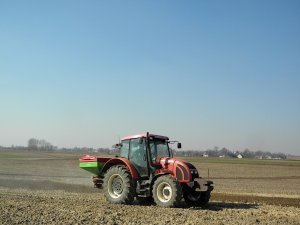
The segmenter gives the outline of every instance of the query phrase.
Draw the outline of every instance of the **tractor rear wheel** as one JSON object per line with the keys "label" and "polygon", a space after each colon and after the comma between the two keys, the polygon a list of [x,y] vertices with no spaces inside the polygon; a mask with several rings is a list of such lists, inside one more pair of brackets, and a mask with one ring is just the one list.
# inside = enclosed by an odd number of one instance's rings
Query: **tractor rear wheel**
{"label": "tractor rear wheel", "polygon": [[177,181],[172,177],[167,175],[163,175],[163,176],[158,177],[156,181],[154,182],[153,189],[152,191],[154,200],[157,205],[165,207],[174,207],[178,206],[182,199],[182,189],[180,183]]}
{"label": "tractor rear wheel", "polygon": [[104,177],[103,188],[105,197],[109,202],[117,204],[130,204],[133,202],[135,193],[134,183],[132,179],[130,174],[125,166],[118,165],[116,166],[112,166],[106,173]]}

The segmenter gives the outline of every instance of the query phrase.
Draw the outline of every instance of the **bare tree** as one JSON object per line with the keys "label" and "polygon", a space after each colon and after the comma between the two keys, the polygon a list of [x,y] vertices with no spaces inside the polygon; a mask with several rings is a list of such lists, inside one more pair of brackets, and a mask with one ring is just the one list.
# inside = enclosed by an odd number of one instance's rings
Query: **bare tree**
{"label": "bare tree", "polygon": [[50,143],[45,140],[41,139],[43,140],[34,139],[36,138],[32,138],[28,140],[28,149],[37,150],[53,150],[54,148],[54,146]]}
{"label": "bare tree", "polygon": [[38,140],[34,138],[32,138],[28,140],[28,148],[33,150],[37,150],[38,148]]}

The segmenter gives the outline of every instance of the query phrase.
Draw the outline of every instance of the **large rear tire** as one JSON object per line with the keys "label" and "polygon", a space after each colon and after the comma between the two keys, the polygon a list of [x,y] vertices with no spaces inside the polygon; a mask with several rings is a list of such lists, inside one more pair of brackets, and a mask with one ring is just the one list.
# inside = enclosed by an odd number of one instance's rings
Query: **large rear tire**
{"label": "large rear tire", "polygon": [[153,189],[152,191],[154,200],[157,205],[164,207],[175,207],[179,205],[182,199],[182,189],[180,183],[177,181],[172,177],[167,175],[163,175],[163,176],[158,177],[156,181],[154,182]]}
{"label": "large rear tire", "polygon": [[135,194],[135,186],[130,174],[125,166],[118,165],[116,166],[112,166],[106,173],[104,177],[103,188],[105,197],[109,202],[117,204],[132,204]]}

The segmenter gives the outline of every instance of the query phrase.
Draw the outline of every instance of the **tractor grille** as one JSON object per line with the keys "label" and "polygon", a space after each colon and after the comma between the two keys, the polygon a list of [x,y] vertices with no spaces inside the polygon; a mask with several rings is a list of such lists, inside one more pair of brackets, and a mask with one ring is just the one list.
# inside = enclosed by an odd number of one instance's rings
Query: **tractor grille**
{"label": "tractor grille", "polygon": [[197,170],[192,164],[188,163],[185,164],[189,167],[189,168],[192,178],[193,181],[194,179],[199,177],[199,174]]}
{"label": "tractor grille", "polygon": [[179,164],[178,166],[177,164],[176,171],[177,179],[180,180],[188,180],[189,176],[188,177],[188,172],[183,166]]}

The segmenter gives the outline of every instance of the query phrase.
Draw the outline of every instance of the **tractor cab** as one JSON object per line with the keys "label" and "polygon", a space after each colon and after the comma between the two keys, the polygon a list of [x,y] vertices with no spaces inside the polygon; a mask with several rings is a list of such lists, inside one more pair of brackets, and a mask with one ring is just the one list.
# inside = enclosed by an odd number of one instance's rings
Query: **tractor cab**
{"label": "tractor cab", "polygon": [[160,169],[162,167],[159,163],[159,159],[165,157],[172,158],[172,152],[169,146],[169,138],[164,136],[148,134],[142,134],[138,135],[133,135],[124,137],[121,141],[120,156],[126,158],[131,161],[138,171],[141,177],[149,177],[151,173],[154,173],[156,169]]}

